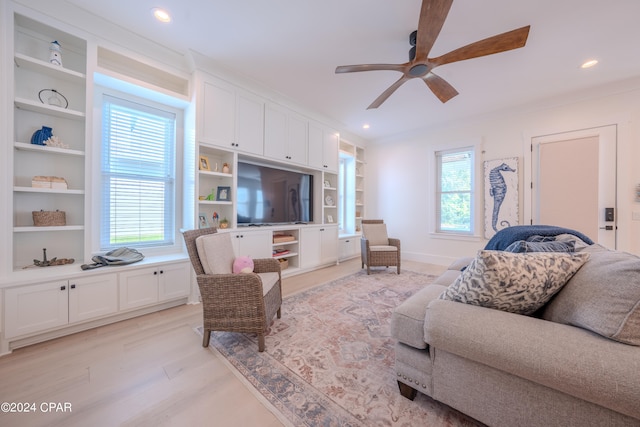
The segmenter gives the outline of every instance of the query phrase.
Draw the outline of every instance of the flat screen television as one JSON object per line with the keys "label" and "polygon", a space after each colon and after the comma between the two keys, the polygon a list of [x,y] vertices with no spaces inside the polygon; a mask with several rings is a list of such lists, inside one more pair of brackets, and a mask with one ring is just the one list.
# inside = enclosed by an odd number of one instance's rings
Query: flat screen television
{"label": "flat screen television", "polygon": [[237,168],[237,224],[242,225],[263,225],[285,223],[305,223],[313,221],[313,175],[291,170],[282,169],[240,161]]}

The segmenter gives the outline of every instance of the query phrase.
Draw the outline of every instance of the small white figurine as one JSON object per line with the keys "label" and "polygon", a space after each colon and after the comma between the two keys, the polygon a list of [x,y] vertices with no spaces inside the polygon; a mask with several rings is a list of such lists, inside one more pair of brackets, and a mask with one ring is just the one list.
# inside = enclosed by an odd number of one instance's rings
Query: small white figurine
{"label": "small white figurine", "polygon": [[54,41],[50,43],[50,57],[49,61],[50,63],[55,65],[62,66],[62,62],[61,49],[60,44],[56,41]]}

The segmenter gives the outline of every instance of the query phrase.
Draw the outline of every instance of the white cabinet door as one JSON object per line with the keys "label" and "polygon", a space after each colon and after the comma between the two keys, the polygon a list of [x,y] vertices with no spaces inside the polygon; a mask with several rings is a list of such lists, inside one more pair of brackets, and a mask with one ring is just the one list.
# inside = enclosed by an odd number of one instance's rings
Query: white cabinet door
{"label": "white cabinet door", "polygon": [[313,167],[319,168],[329,172],[337,172],[338,168],[338,159],[339,135],[337,132],[327,128],[320,123],[309,121],[308,126],[308,164]]}
{"label": "white cabinet door", "polygon": [[292,112],[290,112],[288,120],[288,131],[287,135],[288,151],[289,161],[299,164],[308,164],[308,121],[307,119]]}
{"label": "white cabinet door", "polygon": [[303,165],[307,165],[308,137],[307,130],[308,120],[292,111],[280,106],[271,104],[265,106],[264,155],[280,161],[284,161]]}
{"label": "white cabinet door", "polygon": [[264,100],[258,96],[222,81],[214,79],[207,79],[202,82],[201,95],[201,101],[199,105],[198,117],[199,141],[213,144],[228,149],[234,149],[254,154],[262,155],[264,151]]}
{"label": "white cabinet door", "polygon": [[165,301],[188,296],[190,293],[190,264],[186,262],[184,263],[168,264],[159,268],[159,301]]}
{"label": "white cabinet door", "polygon": [[338,161],[339,139],[339,135],[337,131],[326,129],[323,136],[323,160],[325,165],[325,169],[328,171],[337,173],[339,160]]}
{"label": "white cabinet door", "polygon": [[68,321],[68,284],[67,280],[51,282],[8,289],[4,290],[5,338],[12,338],[66,325]]}
{"label": "white cabinet door", "polygon": [[338,248],[338,228],[335,226],[325,227],[320,228],[321,240],[321,261],[320,259],[322,265],[333,263],[337,262],[338,256],[337,252]]}
{"label": "white cabinet door", "polygon": [[360,250],[359,244],[360,238],[356,236],[356,237],[341,238],[339,241],[339,260],[345,260],[356,256],[359,254]]}
{"label": "white cabinet door", "polygon": [[338,230],[336,226],[330,227],[324,226],[322,227],[313,227],[301,229],[301,262],[303,268],[310,268],[337,262],[337,254]]}
{"label": "white cabinet door", "polygon": [[324,169],[324,162],[323,158],[324,154],[324,136],[323,127],[318,123],[310,121],[308,124],[308,165],[314,167]]}
{"label": "white cabinet door", "polygon": [[119,306],[120,310],[126,310],[153,304],[158,302],[158,276],[159,272],[157,267],[149,267],[119,273]]}
{"label": "white cabinet door", "polygon": [[261,98],[248,92],[238,90],[236,97],[235,149],[249,153],[263,155],[264,151],[264,100]]}
{"label": "white cabinet door", "polygon": [[204,142],[209,142],[225,148],[231,148],[235,142],[235,136],[236,94],[233,86],[219,81],[204,81],[202,84],[202,91],[201,110],[198,115],[200,132],[199,139]]}
{"label": "white cabinet door", "polygon": [[69,281],[69,323],[84,321],[118,312],[118,282],[117,273],[110,274],[100,275],[84,278],[78,278]]}
{"label": "white cabinet door", "polygon": [[287,149],[287,113],[281,108],[272,104],[268,104],[265,108],[264,139],[264,152],[265,156],[282,161],[286,161],[288,156]]}
{"label": "white cabinet door", "polygon": [[253,230],[249,231],[241,231],[231,232],[231,238],[234,248],[235,256],[249,256],[254,259],[261,258],[268,258],[272,256],[272,235],[271,231],[265,230]]}
{"label": "white cabinet door", "polygon": [[319,228],[303,228],[301,231],[301,238],[300,236],[301,246],[300,255],[302,268],[312,268],[320,265],[322,253],[322,242]]}

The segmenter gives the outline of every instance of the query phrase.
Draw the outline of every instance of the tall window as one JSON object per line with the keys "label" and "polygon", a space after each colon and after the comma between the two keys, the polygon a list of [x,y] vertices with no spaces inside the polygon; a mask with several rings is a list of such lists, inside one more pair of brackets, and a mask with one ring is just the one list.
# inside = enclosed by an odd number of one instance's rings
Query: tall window
{"label": "tall window", "polygon": [[338,221],[340,233],[353,233],[355,229],[355,159],[353,155],[342,152],[340,152],[339,157],[338,190]]}
{"label": "tall window", "polygon": [[450,232],[464,234],[473,234],[473,213],[474,195],[473,191],[474,185],[474,153],[473,148],[468,147],[461,149],[436,152],[437,175],[436,202],[436,232]]}
{"label": "tall window", "polygon": [[102,200],[100,246],[102,250],[119,246],[142,247],[173,245],[175,233],[175,178],[176,114],[111,96],[105,94],[103,102],[102,166]]}

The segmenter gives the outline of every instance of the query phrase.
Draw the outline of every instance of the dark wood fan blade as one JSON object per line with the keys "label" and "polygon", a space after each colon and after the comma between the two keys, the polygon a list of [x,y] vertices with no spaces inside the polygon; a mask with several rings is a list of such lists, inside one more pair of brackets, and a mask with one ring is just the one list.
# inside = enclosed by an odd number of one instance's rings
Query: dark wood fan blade
{"label": "dark wood fan blade", "polygon": [[373,109],[377,108],[392,94],[405,82],[411,78],[404,75],[403,76],[383,92],[367,109]]}
{"label": "dark wood fan blade", "polygon": [[453,2],[453,0],[423,0],[419,19],[416,43],[416,53],[415,62],[424,62],[427,58],[443,26]]}
{"label": "dark wood fan blade", "polygon": [[449,100],[459,94],[458,93],[457,90],[447,82],[445,80],[431,72],[422,78],[426,84],[431,90],[440,100],[442,103],[446,103]]}
{"label": "dark wood fan blade", "polygon": [[498,53],[523,47],[526,43],[529,34],[530,26],[526,26],[521,28],[507,32],[475,42],[428,61],[435,67],[446,64]]}
{"label": "dark wood fan blade", "polygon": [[404,70],[407,64],[363,64],[359,65],[354,65],[338,66],[335,71],[335,73],[343,73],[356,72],[369,71],[388,70],[404,72]]}

